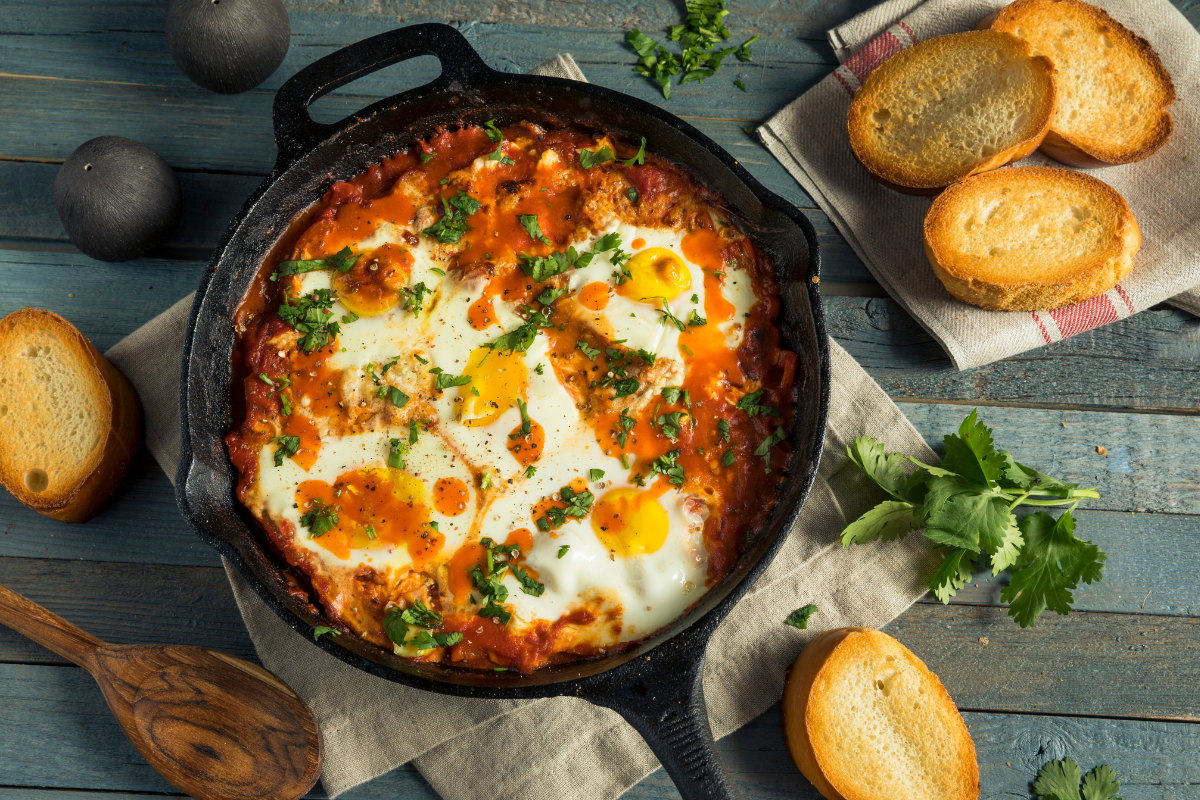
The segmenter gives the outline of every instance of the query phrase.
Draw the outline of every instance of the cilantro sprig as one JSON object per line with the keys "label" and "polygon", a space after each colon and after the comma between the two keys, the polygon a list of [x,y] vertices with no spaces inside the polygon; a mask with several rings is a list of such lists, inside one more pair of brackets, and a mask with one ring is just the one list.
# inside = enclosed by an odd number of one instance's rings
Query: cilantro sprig
{"label": "cilantro sprig", "polygon": [[270,275],[270,281],[277,281],[279,277],[283,277],[325,269],[334,269],[341,273],[347,273],[362,254],[353,255],[350,247],[346,246],[336,254],[318,259],[292,260],[278,261],[277,270]]}
{"label": "cilantro sprig", "polygon": [[[849,459],[890,497],[849,525],[841,534],[843,546],[879,540],[892,542],[921,527],[945,558],[928,585],[944,604],[971,579],[978,558],[988,556],[994,576],[1008,568],[1012,577],[1000,598],[1010,604],[1009,613],[1022,628],[1032,626],[1047,607],[1062,615],[1070,613],[1073,593],[1081,581],[1088,584],[1102,580],[1106,554],[1095,545],[1076,537],[1073,510],[1083,498],[1098,499],[1098,491],[1058,480],[1015,461],[1009,452],[995,449],[991,431],[972,411],[956,433],[945,436],[946,454],[940,467],[928,465],[899,453],[886,453],[883,446],[870,437],[859,437],[848,448]],[[1039,507],[1068,506],[1058,519],[1042,511],[1017,519],[1013,511],[1021,505]],[[906,461],[920,469],[907,476]]]}
{"label": "cilantro sprig", "polygon": [[308,354],[327,345],[337,337],[340,331],[340,324],[332,319],[332,307],[334,300],[330,289],[317,289],[312,292],[296,299],[293,304],[285,294],[284,303],[278,307],[278,315],[285,322],[292,325],[301,336],[298,341],[299,346]]}
{"label": "cilantro sprig", "polygon": [[1115,795],[1120,791],[1120,784],[1112,767],[1105,765],[1097,766],[1085,776],[1081,776],[1081,769],[1073,759],[1068,758],[1061,760],[1048,762],[1043,765],[1033,786],[1040,800],[1122,800]]}

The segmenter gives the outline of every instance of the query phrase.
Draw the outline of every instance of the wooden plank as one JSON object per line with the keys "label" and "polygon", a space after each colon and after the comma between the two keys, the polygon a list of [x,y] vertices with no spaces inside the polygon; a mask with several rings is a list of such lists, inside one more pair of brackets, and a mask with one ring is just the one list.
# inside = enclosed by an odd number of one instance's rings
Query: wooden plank
{"label": "wooden plank", "polygon": [[1194,414],[1200,407],[1200,320],[1184,312],[1164,308],[1146,311],[1110,325],[988,365],[964,371],[955,370],[942,348],[895,301],[885,298],[830,297],[824,303],[829,331],[895,400],[921,402],[931,400],[1076,407],[1083,406],[1116,409],[1136,409]]}
{"label": "wooden plank", "polygon": [[[1081,714],[1143,718],[1200,719],[1200,688],[1181,665],[1200,657],[1200,617],[1077,611],[1068,617],[1045,615],[1034,629],[1020,629],[1000,607],[979,605],[949,607],[919,603],[885,628],[930,663],[961,707],[973,710]],[[149,641],[208,646],[254,660],[254,653],[221,568],[213,568],[0,558],[0,582],[107,640],[122,644]],[[0,630],[0,662],[55,665],[65,661],[8,630]],[[1086,603],[1088,590],[1078,593],[1080,607]]]}
{"label": "wooden plank", "polygon": [[[0,206],[5,212],[0,218],[0,248],[78,253],[67,238],[54,206],[53,184],[60,165],[51,163],[0,161]],[[185,210],[179,229],[164,246],[151,253],[150,257],[208,261],[214,248],[234,215],[260,182],[259,177],[179,171]],[[828,293],[835,283],[874,285],[874,279],[824,213],[817,209],[805,208],[805,212],[814,224],[822,250],[822,290]]]}
{"label": "wooden plank", "polygon": [[[154,774],[123,736],[87,674],[75,668],[5,665],[0,666],[0,795],[0,800],[130,800],[146,792],[171,793],[171,787]],[[1200,737],[1194,724],[975,713],[963,714],[977,746],[984,797],[1028,797],[1028,785],[1044,761],[1071,755],[1087,768],[1102,762],[1113,766],[1122,782],[1125,800],[1159,800],[1200,797],[1195,773]],[[795,768],[786,750],[777,705],[718,744],[723,760],[747,798],[791,797],[815,800],[820,797]],[[407,765],[341,795],[348,800],[414,800],[437,797],[421,777]],[[679,797],[661,769],[622,796],[643,800]],[[103,786],[106,792],[70,791],[69,787]],[[326,797],[319,790],[309,797]]]}
{"label": "wooden plank", "polygon": [[[209,647],[257,662],[254,648],[239,613],[222,567],[182,567],[106,562],[0,558],[0,583],[40,604],[104,640],[116,644],[163,643]],[[0,628],[0,662],[66,664],[66,660],[6,628]]]}

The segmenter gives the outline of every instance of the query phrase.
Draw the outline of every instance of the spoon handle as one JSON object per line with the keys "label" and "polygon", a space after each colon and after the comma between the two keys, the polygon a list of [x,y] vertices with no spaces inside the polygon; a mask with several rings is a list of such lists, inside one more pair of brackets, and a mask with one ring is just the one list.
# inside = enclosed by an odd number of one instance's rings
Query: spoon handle
{"label": "spoon handle", "polygon": [[0,622],[78,665],[92,671],[95,653],[98,648],[105,647],[106,643],[0,584]]}

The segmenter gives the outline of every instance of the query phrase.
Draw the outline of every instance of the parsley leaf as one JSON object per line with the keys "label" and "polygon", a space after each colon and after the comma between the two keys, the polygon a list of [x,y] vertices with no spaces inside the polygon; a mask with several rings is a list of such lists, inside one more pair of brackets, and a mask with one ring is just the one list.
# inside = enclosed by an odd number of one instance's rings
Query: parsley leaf
{"label": "parsley leaf", "polygon": [[524,273],[536,282],[543,282],[572,268],[585,268],[593,258],[593,253],[578,253],[572,245],[566,252],[555,252],[545,257],[522,254],[518,256],[519,265]]}
{"label": "parsley leaf", "polygon": [[545,306],[550,306],[558,299],[569,292],[565,289],[552,287],[547,287],[535,300]]}
{"label": "parsley leaf", "polygon": [[409,608],[402,610],[401,617],[405,622],[414,625],[437,628],[443,626],[443,619],[442,615],[426,607],[422,601],[418,599]]}
{"label": "parsley leaf", "polygon": [[764,390],[760,389],[742,397],[736,405],[736,408],[746,411],[750,416],[771,416],[778,417],[780,415],[777,409],[771,406],[759,404],[759,401],[764,394]]}
{"label": "parsley leaf", "polygon": [[807,629],[809,620],[812,615],[819,610],[815,604],[809,604],[790,612],[784,623],[798,629]]}
{"label": "parsley leaf", "polygon": [[313,637],[315,642],[323,635],[327,634],[335,637],[341,634],[341,631],[331,627],[325,626],[316,626],[313,630]]}
{"label": "parsley leaf", "polygon": [[[859,437],[846,449],[850,461],[889,497],[848,526],[841,535],[843,545],[901,538],[911,531],[924,528],[924,535],[942,549],[943,561],[928,584],[936,597],[947,603],[971,578],[981,557],[988,556],[993,575],[1009,569],[1012,577],[1000,598],[1010,604],[1009,613],[1021,627],[1032,626],[1047,607],[1061,614],[1069,614],[1074,592],[1081,581],[1089,584],[1101,580],[1106,556],[1097,546],[1076,537],[1072,511],[1083,498],[1099,498],[1098,492],[1055,479],[1016,462],[1009,453],[995,449],[991,432],[972,410],[955,434],[945,436],[946,456],[939,468],[896,453],[886,453],[883,446],[869,437]],[[1068,507],[1058,520],[1042,511],[1017,520],[1012,511],[1021,504]],[[906,462],[911,462],[921,469],[906,476]]]}
{"label": "parsley leaf", "polygon": [[773,470],[770,465],[770,450],[787,438],[787,434],[783,427],[777,427],[775,431],[756,448],[753,455],[763,457],[766,462],[765,472],[769,473]]}
{"label": "parsley leaf", "polygon": [[531,319],[509,332],[503,334],[491,342],[486,343],[482,346],[509,355],[515,352],[526,352],[535,340],[539,330],[539,325],[536,317]]}
{"label": "parsley leaf", "polygon": [[386,462],[388,467],[395,469],[403,469],[405,466],[404,456],[408,454],[409,450],[409,446],[397,438],[389,438],[389,449]]}
{"label": "parsley leaf", "polygon": [[623,166],[629,167],[635,165],[635,164],[640,165],[644,164],[644,160],[646,143],[646,139],[643,135],[641,138],[641,143],[638,152],[632,157],[621,162]]}
{"label": "parsley leaf", "polygon": [[442,243],[457,243],[471,228],[466,224],[466,219],[478,211],[481,206],[480,202],[461,190],[450,198],[442,197],[443,216],[432,225],[424,229],[423,233],[436,239]]}
{"label": "parsley leaf", "polygon": [[612,383],[612,387],[615,392],[614,398],[621,398],[635,394],[640,388],[641,384],[637,379],[631,378],[619,380]]}
{"label": "parsley leaf", "polygon": [[503,165],[515,165],[515,161],[511,158],[504,155],[503,152],[503,142],[501,142],[495,151],[488,156],[488,161],[497,161]]}
{"label": "parsley leaf", "polygon": [[518,432],[508,435],[511,440],[519,439],[530,435],[532,421],[528,413],[527,404],[518,397],[516,401],[518,406],[522,422]]}
{"label": "parsley leaf", "polygon": [[465,385],[471,382],[472,378],[470,375],[464,375],[458,376],[447,373],[440,367],[430,369],[430,373],[435,375],[435,388],[440,391],[453,387]]}
{"label": "parsley leaf", "polygon": [[484,130],[490,140],[494,142],[501,142],[503,138],[502,132],[496,127],[494,118],[484,123]]}
{"label": "parsley leaf", "polygon": [[272,440],[277,442],[281,445],[275,452],[273,456],[273,462],[276,467],[282,467],[284,456],[293,457],[297,454],[300,444],[300,438],[297,436],[281,435],[276,437]]}
{"label": "parsley leaf", "polygon": [[584,149],[580,149],[578,153],[579,162],[584,169],[590,169],[595,166],[615,159],[615,154],[609,145],[605,145],[594,152]]}
{"label": "parsley leaf", "polygon": [[523,592],[532,596],[541,596],[545,590],[545,586],[532,577],[525,569],[518,565],[514,564],[509,567],[520,584]]}
{"label": "parsley leaf", "polygon": [[286,296],[278,311],[280,318],[292,326],[301,336],[297,343],[305,353],[310,353],[327,345],[336,338],[340,331],[340,324],[332,319],[331,307],[334,300],[330,289],[317,289],[311,293],[297,298],[295,303],[291,303]]}
{"label": "parsley leaf", "polygon": [[348,271],[362,254],[353,255],[350,247],[346,246],[336,254],[319,259],[280,261],[277,266],[277,271],[270,276],[270,280],[275,281],[280,277],[300,274],[323,269],[335,269],[342,274]]}
{"label": "parsley leaf", "polygon": [[398,289],[400,293],[405,299],[403,310],[411,310],[414,316],[418,315],[423,304],[425,296],[433,292],[423,282],[419,282],[410,289],[406,287]]}
{"label": "parsley leaf", "polygon": [[680,387],[668,387],[663,388],[661,392],[663,398],[666,403],[671,404],[678,403],[682,395],[683,391]]}
{"label": "parsley leaf", "polygon": [[577,341],[577,346],[589,360],[594,361],[601,353],[600,349],[590,346],[583,340]]}
{"label": "parsley leaf", "polygon": [[309,538],[317,538],[333,529],[338,523],[338,506],[326,505],[320,498],[313,499],[311,509],[300,517],[300,522],[302,526],[309,529]]}
{"label": "parsley leaf", "polygon": [[570,545],[561,545],[558,551],[557,558],[562,559],[568,552],[570,548]]}
{"label": "parsley leaf", "polygon": [[736,455],[734,449],[730,449],[726,451],[721,460],[721,464],[726,467],[732,466],[736,461]]}
{"label": "parsley leaf", "polygon": [[535,213],[528,215],[518,215],[518,220],[532,239],[540,241],[547,245],[553,245],[552,241],[544,234],[540,227],[539,218]]}
{"label": "parsley leaf", "polygon": [[604,477],[604,470],[594,468],[589,470],[589,480],[592,482],[598,481]]}
{"label": "parsley leaf", "polygon": [[652,462],[650,476],[661,474],[665,476],[670,484],[677,486],[682,486],[685,479],[684,469],[677,460],[681,450],[673,450],[659,457]]}
{"label": "parsley leaf", "polygon": [[1061,760],[1048,762],[1041,767],[1033,787],[1041,800],[1122,800],[1115,795],[1120,789],[1120,784],[1113,769],[1107,765],[1099,765],[1082,778],[1082,795],[1080,791],[1081,779],[1081,769],[1073,759],[1068,758]]}
{"label": "parsley leaf", "polygon": [[403,408],[409,402],[410,397],[398,388],[390,386],[388,387],[381,387],[381,391],[385,391],[388,398],[393,405],[398,408]]}
{"label": "parsley leaf", "polygon": [[730,426],[727,420],[722,419],[718,423],[718,431],[721,441],[729,442],[731,437],[730,432]]}

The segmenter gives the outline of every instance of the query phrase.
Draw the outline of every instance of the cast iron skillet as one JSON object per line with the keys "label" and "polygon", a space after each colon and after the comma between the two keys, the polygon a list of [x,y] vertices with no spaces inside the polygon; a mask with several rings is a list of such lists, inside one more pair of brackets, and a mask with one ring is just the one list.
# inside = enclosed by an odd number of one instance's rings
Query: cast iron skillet
{"label": "cast iron skillet", "polygon": [[[790,437],[795,453],[775,511],[766,527],[754,534],[728,576],[706,594],[696,608],[647,641],[623,653],[543,669],[531,674],[472,672],[436,664],[414,664],[349,634],[313,644],[365,672],[419,689],[480,698],[528,698],[574,694],[617,711],[644,736],[685,798],[735,798],[739,796],[716,754],[704,704],[702,678],[706,643],[716,626],[776,554],[808,494],[822,450],[829,400],[829,350],[817,288],[818,248],[813,226],[793,206],[760,185],[730,155],[689,124],[647,103],[600,87],[556,78],[500,73],[488,68],[454,27],[427,23],[387,32],[346,47],[301,70],[281,88],[274,103],[274,128],[280,154],[272,172],[235,217],[217,249],[195,298],[185,342],[181,380],[181,457],[176,482],[178,506],[199,536],[229,559],[258,594],[288,625],[304,634],[323,622],[308,603],[289,592],[282,566],[272,555],[258,526],[233,495],[237,477],[221,439],[230,424],[231,360],[235,339],[231,318],[263,260],[294,218],[319,199],[332,181],[349,179],[369,165],[434,132],[437,125],[480,124],[494,117],[501,126],[529,120],[549,125],[571,122],[604,128],[633,143],[646,136],[649,150],[677,163],[720,193],[748,232],[776,261],[781,285],[783,342],[798,354],[796,415]],[[434,82],[376,103],[335,124],[316,124],[307,113],[309,104],[329,91],[382,67],[423,54],[436,55],[443,71]]]}

